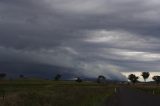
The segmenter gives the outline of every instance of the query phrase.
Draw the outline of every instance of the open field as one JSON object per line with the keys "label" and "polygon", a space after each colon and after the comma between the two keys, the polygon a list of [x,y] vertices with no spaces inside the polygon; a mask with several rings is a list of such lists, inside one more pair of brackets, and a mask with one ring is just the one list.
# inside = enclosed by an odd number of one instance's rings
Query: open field
{"label": "open field", "polygon": [[108,103],[108,105],[106,106],[160,106],[160,104],[159,100],[160,96],[158,95],[154,95],[150,93],[147,93],[141,90],[138,90],[136,87],[136,89],[130,86],[131,87],[123,87],[125,86],[118,88],[117,92]]}
{"label": "open field", "polygon": [[107,98],[113,94],[113,86],[104,84],[98,84],[90,82],[87,82],[77,83],[73,81],[57,81],[37,80],[14,80],[12,81],[1,81],[0,84],[0,101],[1,105],[0,106],[99,106],[104,105]]}
{"label": "open field", "polygon": [[154,84],[145,84],[143,85],[136,85],[131,87],[138,90],[140,90],[145,91],[145,92],[156,95],[160,95],[160,85]]}

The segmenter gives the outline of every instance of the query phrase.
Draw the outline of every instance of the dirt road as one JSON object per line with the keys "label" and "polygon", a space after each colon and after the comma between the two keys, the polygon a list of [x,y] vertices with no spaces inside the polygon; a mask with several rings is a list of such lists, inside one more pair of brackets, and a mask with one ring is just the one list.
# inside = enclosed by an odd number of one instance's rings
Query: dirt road
{"label": "dirt road", "polygon": [[121,87],[123,88],[119,88],[117,91],[117,92],[114,97],[109,100],[107,105],[105,106],[160,106],[160,96],[157,96],[150,94],[147,93],[142,91],[132,89]]}

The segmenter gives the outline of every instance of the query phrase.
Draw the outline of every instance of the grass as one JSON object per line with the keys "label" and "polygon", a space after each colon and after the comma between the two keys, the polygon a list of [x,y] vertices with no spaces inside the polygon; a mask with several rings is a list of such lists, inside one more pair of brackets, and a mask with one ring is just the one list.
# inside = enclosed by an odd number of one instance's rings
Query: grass
{"label": "grass", "polygon": [[160,86],[155,84],[143,84],[141,85],[140,83],[139,85],[129,86],[131,88],[139,90],[152,94],[154,93],[154,95],[160,95]]}
{"label": "grass", "polygon": [[[1,106],[99,106],[103,105],[107,98],[113,94],[113,86],[103,84],[99,84],[88,82],[78,83],[70,81],[54,81],[34,80],[17,80],[15,81],[6,81],[0,82],[0,100]],[[5,92],[5,98],[3,101],[3,96]]]}
{"label": "grass", "polygon": [[154,86],[152,87],[147,87],[139,88],[139,89],[144,91],[148,93],[151,93],[156,95],[160,95],[160,87],[156,87]]}

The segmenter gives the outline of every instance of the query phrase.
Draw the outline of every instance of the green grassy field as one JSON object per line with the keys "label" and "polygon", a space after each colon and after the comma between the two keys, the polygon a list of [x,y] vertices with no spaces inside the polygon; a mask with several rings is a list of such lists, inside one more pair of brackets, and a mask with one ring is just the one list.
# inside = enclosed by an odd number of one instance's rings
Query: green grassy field
{"label": "green grassy field", "polygon": [[[103,84],[98,84],[90,82],[77,83],[73,81],[57,81],[37,80],[14,80],[12,81],[0,81],[0,101],[1,105],[0,106],[103,106],[108,97],[112,95],[114,91],[113,88],[115,88],[111,85]],[[5,95],[4,99],[3,95]]]}

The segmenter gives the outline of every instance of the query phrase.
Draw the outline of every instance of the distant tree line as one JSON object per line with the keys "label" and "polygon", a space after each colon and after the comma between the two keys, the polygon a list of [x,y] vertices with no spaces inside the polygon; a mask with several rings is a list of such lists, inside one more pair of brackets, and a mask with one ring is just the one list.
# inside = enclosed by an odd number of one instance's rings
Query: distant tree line
{"label": "distant tree line", "polygon": [[[137,82],[138,82],[139,77],[134,74],[130,74],[128,77],[128,78],[131,82],[135,84]],[[149,72],[142,72],[141,75],[143,78],[145,83],[148,78],[149,78],[150,74]],[[160,76],[156,75],[157,76],[153,76],[152,78],[158,85],[160,82]]]}
{"label": "distant tree line", "polygon": [[[101,75],[100,74],[97,78],[96,82],[99,83],[104,83],[106,80],[105,76]],[[62,76],[61,74],[57,74],[54,76],[54,80],[57,81],[61,80]],[[0,73],[0,80],[4,79],[7,75],[6,73]],[[76,77],[75,80],[76,82],[81,83],[83,81],[82,78],[78,77]],[[19,77],[21,79],[25,78],[26,77],[22,74],[20,74]]]}
{"label": "distant tree line", "polygon": [[[139,77],[140,76],[136,76],[135,74],[132,74],[128,75],[128,81],[129,79],[131,83],[132,82],[134,85],[136,82],[140,82],[138,81]],[[102,75],[99,75],[97,78],[96,82],[99,83],[105,83],[106,81],[106,77]],[[149,72],[142,72],[141,75],[143,78],[145,83],[148,78],[149,78],[150,74]],[[160,82],[160,76],[158,75],[154,76],[152,78],[158,85]],[[56,74],[54,78],[55,81],[59,81],[62,77],[62,75],[60,74]],[[8,75],[6,73],[0,73],[0,80],[2,80]],[[79,83],[81,83],[83,81],[82,78],[78,77],[76,77],[75,81]],[[25,78],[23,74],[20,74],[19,77],[20,78],[22,79]]]}

